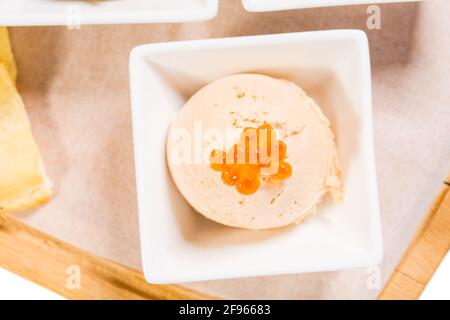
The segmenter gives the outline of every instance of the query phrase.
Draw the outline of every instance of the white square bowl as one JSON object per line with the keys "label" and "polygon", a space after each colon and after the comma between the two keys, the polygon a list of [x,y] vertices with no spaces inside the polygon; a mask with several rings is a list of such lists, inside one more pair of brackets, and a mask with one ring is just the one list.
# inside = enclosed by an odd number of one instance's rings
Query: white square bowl
{"label": "white square bowl", "polygon": [[390,3],[401,2],[407,2],[422,1],[420,0],[242,0],[243,5],[246,10],[250,12],[262,12],[277,11],[295,9],[322,7],[336,6],[351,5],[374,4]]}
{"label": "white square bowl", "polygon": [[218,0],[115,0],[87,1],[65,0],[0,0],[0,25],[9,26],[63,25],[92,24],[149,23],[181,22],[207,20],[216,16],[218,11]]}
{"label": "white square bowl", "polygon": [[[370,61],[367,38],[364,32],[353,30],[323,31],[152,44],[133,48],[130,59],[130,77],[137,188],[143,263],[146,279],[152,283],[174,283],[240,277],[335,270],[373,265],[380,262],[382,255],[382,242],[373,146]],[[165,155],[166,136],[170,122],[191,95],[203,86],[223,76],[246,72],[260,73],[293,81],[303,87],[320,105],[332,123],[343,168],[345,195],[343,204],[336,204],[329,200],[320,205],[318,213],[299,225],[270,231],[251,231],[226,227],[206,219],[190,207],[175,187],[166,166]]]}

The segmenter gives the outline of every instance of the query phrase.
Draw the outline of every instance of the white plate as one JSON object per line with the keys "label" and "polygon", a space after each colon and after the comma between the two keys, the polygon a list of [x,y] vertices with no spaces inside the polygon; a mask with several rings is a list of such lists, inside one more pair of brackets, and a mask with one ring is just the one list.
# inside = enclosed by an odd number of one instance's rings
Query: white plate
{"label": "white plate", "polygon": [[111,0],[89,1],[61,0],[0,0],[0,25],[13,26],[60,25],[134,23],[179,22],[207,20],[215,17],[218,11],[218,0]]}
{"label": "white plate", "polygon": [[[152,44],[136,47],[130,56],[130,72],[135,158],[143,263],[146,279],[152,283],[172,283],[238,277],[335,270],[373,265],[379,263],[382,256],[382,241],[373,148],[370,62],[367,38],[363,31],[349,30],[311,32]],[[340,205],[328,200],[319,206],[318,214],[310,218],[303,224],[272,231],[251,231],[229,228],[208,220],[192,209],[176,189],[168,172],[165,159],[166,134],[171,120],[191,95],[205,85],[223,76],[244,72],[256,72],[295,81],[317,100],[332,123],[343,168],[345,191],[345,201]]]}
{"label": "white plate", "polygon": [[323,7],[334,6],[351,5],[374,4],[388,3],[403,2],[407,2],[422,1],[420,0],[242,0],[243,5],[246,10],[250,12],[262,12],[275,11],[306,8]]}

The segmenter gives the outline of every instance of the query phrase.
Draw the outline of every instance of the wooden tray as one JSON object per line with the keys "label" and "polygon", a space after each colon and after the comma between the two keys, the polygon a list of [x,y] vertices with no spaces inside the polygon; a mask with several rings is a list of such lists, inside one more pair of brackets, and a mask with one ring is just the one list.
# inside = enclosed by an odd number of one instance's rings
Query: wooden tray
{"label": "wooden tray", "polygon": [[[4,214],[0,216],[0,266],[25,278],[41,285],[69,299],[214,299],[215,297],[200,292],[196,292],[181,286],[169,285],[156,286],[146,283],[141,272],[93,255],[36,230],[16,220],[8,215]],[[431,207],[409,248],[379,296],[379,299],[417,299],[421,294],[450,247],[450,176],[445,182],[442,190]],[[68,276],[66,268],[71,265],[78,265],[82,271],[81,288],[70,290],[66,284]]]}
{"label": "wooden tray", "polygon": [[[137,215],[133,163],[127,63],[131,48],[143,43],[327,29],[355,28],[367,31],[371,50],[374,97],[374,129],[380,199],[384,225],[385,259],[380,266],[383,274],[390,275],[402,255],[433,198],[435,185],[446,173],[449,150],[443,136],[447,123],[448,75],[437,61],[449,61],[450,53],[442,39],[449,35],[449,21],[446,15],[450,7],[449,0],[382,5],[383,29],[371,31],[366,30],[367,6],[338,7],[252,15],[243,11],[237,0],[222,1],[220,16],[209,22],[182,24],[86,27],[70,31],[63,28],[15,28],[11,33],[19,70],[19,84],[47,170],[55,185],[55,197],[49,204],[35,211],[0,216],[0,266],[38,283],[66,297],[75,299],[192,298],[206,298],[210,296],[175,286],[151,286],[146,284],[140,272],[97,257],[106,257],[137,269],[140,265]],[[364,287],[366,277],[362,269],[348,272],[289,276],[265,279],[245,279],[246,286],[235,286],[233,281],[192,285],[199,290],[213,292],[218,296],[251,298],[259,284],[258,297],[358,297],[375,298],[377,293]],[[417,298],[448,249],[448,196],[446,187],[433,206],[411,247],[382,293],[381,298]],[[82,270],[81,289],[69,290],[66,285],[69,265],[78,265]],[[295,290],[299,283],[311,285],[300,292]],[[99,256],[77,249],[85,248]],[[63,239],[73,245],[66,244],[55,238]],[[234,293],[241,287],[245,292]]]}

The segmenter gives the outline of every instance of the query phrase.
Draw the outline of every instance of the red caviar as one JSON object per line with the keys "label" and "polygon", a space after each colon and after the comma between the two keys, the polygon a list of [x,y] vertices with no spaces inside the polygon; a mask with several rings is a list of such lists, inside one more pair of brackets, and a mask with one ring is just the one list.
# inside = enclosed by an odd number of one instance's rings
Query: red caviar
{"label": "red caviar", "polygon": [[[220,150],[213,150],[210,155],[211,168],[216,171],[221,172],[221,177],[224,184],[235,187],[238,192],[245,195],[249,195],[254,193],[259,189],[261,182],[261,169],[270,167],[278,164],[277,171],[268,177],[276,182],[288,179],[292,174],[292,167],[286,160],[287,145],[281,140],[276,140],[276,133],[270,124],[265,123],[257,128],[248,127],[243,130],[238,144],[236,144],[227,152]],[[272,151],[278,150],[278,158],[275,163],[272,163]]]}
{"label": "red caviar", "polygon": [[292,168],[290,164],[284,161],[282,161],[279,165],[277,173],[276,173],[270,177],[275,180],[284,180],[288,178],[292,175]]}
{"label": "red caviar", "polygon": [[226,152],[217,150],[213,150],[210,155],[210,158],[211,168],[216,171],[222,171],[225,169],[226,159]]}

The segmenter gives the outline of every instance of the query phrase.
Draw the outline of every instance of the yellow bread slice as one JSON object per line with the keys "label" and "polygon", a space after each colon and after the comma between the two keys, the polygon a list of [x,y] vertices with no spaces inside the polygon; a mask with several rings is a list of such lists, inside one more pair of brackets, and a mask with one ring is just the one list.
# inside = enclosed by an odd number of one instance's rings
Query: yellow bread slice
{"label": "yellow bread slice", "polygon": [[0,63],[0,211],[14,211],[34,207],[48,201],[51,196],[51,184],[45,173],[40,154],[32,134],[28,117],[21,98],[10,75],[8,66],[4,63]]}
{"label": "yellow bread slice", "polygon": [[11,49],[7,28],[5,27],[0,27],[0,62],[3,62],[8,70],[13,81],[15,84],[17,73],[17,71],[15,63],[13,54]]}

